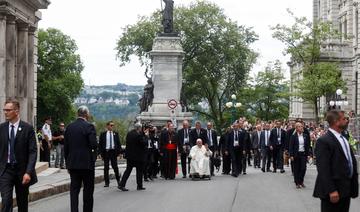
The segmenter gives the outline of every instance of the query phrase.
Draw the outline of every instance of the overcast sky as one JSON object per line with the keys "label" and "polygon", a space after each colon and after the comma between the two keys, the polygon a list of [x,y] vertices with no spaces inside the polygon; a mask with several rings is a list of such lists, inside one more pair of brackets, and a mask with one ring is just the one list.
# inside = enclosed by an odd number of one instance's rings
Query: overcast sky
{"label": "overcast sky", "polygon": [[[79,53],[84,64],[85,68],[82,75],[86,85],[112,85],[120,82],[133,85],[142,85],[146,84],[146,79],[144,76],[144,68],[140,66],[135,57],[130,64],[120,68],[119,63],[115,58],[116,51],[114,49],[124,26],[136,23],[139,15],[148,15],[155,10],[161,7],[160,0],[141,0],[137,1],[119,0],[104,0],[100,1],[90,0],[51,0],[51,4],[47,10],[42,10],[42,19],[39,24],[39,27],[44,28],[52,27],[60,30],[75,40],[79,48]],[[252,47],[261,54],[257,62],[252,71],[255,72],[264,68],[268,61],[273,61],[279,58],[283,63],[285,69],[288,58],[281,55],[284,47],[280,42],[272,38],[269,27],[279,23],[290,24],[292,20],[287,13],[285,9],[289,8],[298,16],[305,16],[312,20],[312,4],[313,0],[245,0],[209,0],[214,2],[224,9],[226,15],[240,24],[253,28],[259,36],[259,40]],[[176,4],[189,4],[190,0],[174,0]]]}

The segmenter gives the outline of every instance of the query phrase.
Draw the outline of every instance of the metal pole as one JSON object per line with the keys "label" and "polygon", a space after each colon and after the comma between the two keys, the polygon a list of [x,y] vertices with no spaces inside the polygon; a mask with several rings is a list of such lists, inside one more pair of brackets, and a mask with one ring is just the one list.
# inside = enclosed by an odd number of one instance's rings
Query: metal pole
{"label": "metal pole", "polygon": [[355,76],[355,109],[354,114],[355,112],[355,117],[357,117],[358,111],[358,71],[356,71]]}

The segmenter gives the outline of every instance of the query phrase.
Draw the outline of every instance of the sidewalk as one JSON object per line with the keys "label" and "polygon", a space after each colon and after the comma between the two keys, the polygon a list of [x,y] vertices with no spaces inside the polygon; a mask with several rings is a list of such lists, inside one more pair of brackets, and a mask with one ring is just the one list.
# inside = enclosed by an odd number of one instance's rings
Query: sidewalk
{"label": "sidewalk", "polygon": [[[70,176],[66,169],[48,168],[48,169],[38,174],[38,183],[30,187],[29,196],[29,202],[31,202],[58,194],[66,192],[70,190]],[[103,166],[99,166],[95,168],[95,185],[104,181]],[[120,164],[118,165],[120,173],[124,173],[123,172],[127,164]],[[110,168],[110,179],[113,179],[115,177],[112,168]],[[16,205],[16,201],[15,190],[14,193],[14,206]],[[1,205],[1,196],[0,198],[0,207]]]}

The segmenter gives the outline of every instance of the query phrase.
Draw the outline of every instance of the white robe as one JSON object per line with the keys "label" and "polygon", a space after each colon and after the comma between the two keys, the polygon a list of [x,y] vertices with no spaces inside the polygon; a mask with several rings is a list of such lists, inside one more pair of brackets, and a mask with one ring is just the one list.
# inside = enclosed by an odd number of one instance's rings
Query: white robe
{"label": "white robe", "polygon": [[213,154],[212,153],[209,149],[209,151],[206,151],[206,149],[204,145],[200,148],[196,145],[191,148],[189,156],[191,157],[191,161],[190,174],[194,174],[196,173],[200,175],[200,176],[205,175],[210,175],[209,157]]}

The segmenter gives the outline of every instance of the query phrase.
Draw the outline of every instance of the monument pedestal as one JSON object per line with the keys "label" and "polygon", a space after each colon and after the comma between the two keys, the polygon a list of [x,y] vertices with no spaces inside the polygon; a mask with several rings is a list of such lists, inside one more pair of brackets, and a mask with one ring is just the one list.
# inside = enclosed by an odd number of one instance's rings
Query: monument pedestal
{"label": "monument pedestal", "polygon": [[[155,37],[152,51],[150,52],[153,68],[153,74],[152,78],[154,86],[154,97],[152,105],[148,108],[148,112],[143,112],[137,117],[142,123],[149,122],[156,126],[164,126],[167,120],[176,120],[177,127],[184,119],[191,121],[192,119],[192,113],[188,112],[183,112],[180,103],[180,96],[182,84],[182,70],[184,53],[180,41],[180,37],[176,36],[166,36],[162,35]],[[174,100],[178,103],[176,108],[173,109],[169,108],[168,103],[170,100]]]}

